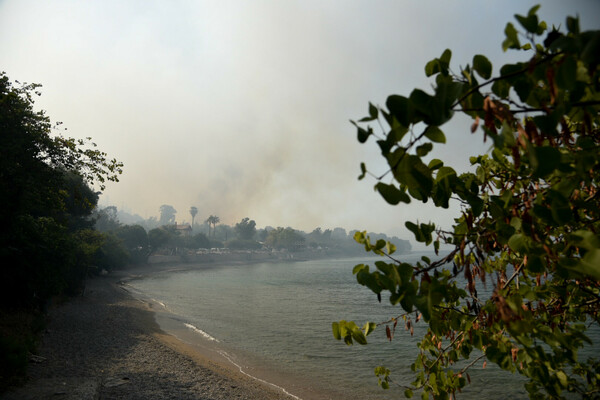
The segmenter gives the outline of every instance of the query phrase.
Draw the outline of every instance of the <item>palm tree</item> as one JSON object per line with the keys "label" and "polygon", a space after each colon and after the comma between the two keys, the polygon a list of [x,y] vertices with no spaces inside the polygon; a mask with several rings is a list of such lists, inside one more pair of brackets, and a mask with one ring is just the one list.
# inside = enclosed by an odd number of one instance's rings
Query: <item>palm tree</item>
{"label": "palm tree", "polygon": [[210,236],[210,226],[212,223],[213,227],[213,236],[214,238],[215,232],[216,224],[220,222],[220,218],[218,216],[210,215],[205,222],[208,223],[209,227],[209,238]]}
{"label": "palm tree", "polygon": [[196,214],[197,216],[198,211],[197,207],[192,206],[189,211],[192,217],[192,231],[194,228],[194,221]]}

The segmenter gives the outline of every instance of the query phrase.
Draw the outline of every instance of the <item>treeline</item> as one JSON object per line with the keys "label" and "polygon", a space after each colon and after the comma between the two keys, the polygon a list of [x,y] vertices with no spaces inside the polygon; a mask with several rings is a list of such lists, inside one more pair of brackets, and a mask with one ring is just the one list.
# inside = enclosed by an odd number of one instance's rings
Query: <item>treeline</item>
{"label": "treeline", "polygon": [[23,376],[28,352],[32,351],[36,336],[31,333],[41,326],[39,316],[51,298],[64,295],[74,295],[81,292],[86,277],[98,271],[97,267],[113,265],[111,246],[119,242],[95,230],[91,214],[96,206],[99,194],[89,186],[95,182],[103,191],[105,181],[117,181],[123,164],[110,159],[89,140],[78,140],[64,136],[59,123],[53,125],[44,112],[34,110],[34,97],[39,95],[39,85],[11,82],[4,73],[0,73],[0,339],[0,392],[16,376]]}
{"label": "treeline", "polygon": [[[145,262],[145,257],[152,253],[173,254],[180,249],[188,249],[192,250],[213,248],[237,250],[269,250],[295,252],[308,251],[320,251],[332,256],[364,256],[364,248],[354,240],[355,229],[348,232],[343,228],[327,229],[317,228],[308,233],[291,227],[273,227],[257,228],[254,220],[244,218],[234,225],[221,224],[219,216],[211,215],[202,222],[196,223],[197,207],[191,207],[192,224],[183,223],[178,225],[175,220],[176,209],[169,205],[163,205],[159,207],[160,218],[151,217],[147,219],[121,211],[112,206],[98,210],[95,215],[97,230],[115,236],[124,241],[124,250],[130,254],[129,262]],[[390,237],[383,233],[372,233],[368,233],[373,242],[381,239],[395,243],[398,252],[406,252],[411,250],[410,243],[397,237]],[[121,219],[135,223],[131,224],[122,224]]]}

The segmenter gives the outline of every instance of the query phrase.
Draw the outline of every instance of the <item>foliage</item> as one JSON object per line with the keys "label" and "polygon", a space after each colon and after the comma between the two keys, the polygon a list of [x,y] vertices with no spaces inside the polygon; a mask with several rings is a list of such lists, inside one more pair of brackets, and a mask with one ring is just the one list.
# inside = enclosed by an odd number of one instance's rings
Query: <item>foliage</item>
{"label": "foliage", "polygon": [[254,220],[251,220],[247,217],[241,220],[240,222],[235,225],[235,231],[238,238],[244,240],[252,240],[256,234],[256,224]]}
{"label": "foliage", "polygon": [[157,228],[153,229],[148,232],[148,242],[152,251],[156,251],[159,248],[167,244],[173,235],[173,233],[161,227],[162,228]]}
{"label": "foliage", "polygon": [[149,248],[148,235],[143,227],[139,225],[125,225],[116,230],[115,234],[121,241],[128,254],[128,261],[133,264],[142,264],[146,262],[149,255]]}
{"label": "foliage", "polygon": [[279,227],[270,231],[265,241],[265,244],[275,249],[286,249],[290,251],[296,251],[304,248],[305,238],[298,232],[291,228],[285,228]]}
{"label": "foliage", "polygon": [[[62,136],[59,130],[60,122],[53,125],[43,111],[34,111],[34,95],[40,96],[38,84],[11,83],[5,73],[0,73],[0,227],[0,367],[0,391],[12,381],[12,374],[22,374],[27,361],[27,353],[34,350],[34,340],[39,331],[36,323],[51,297],[80,294],[85,279],[90,270],[91,260],[87,252],[93,243],[85,241],[83,232],[89,231],[94,222],[90,217],[98,199],[98,194],[92,187],[96,183],[102,191],[107,181],[118,181],[122,163],[107,159],[106,154],[98,150],[90,138],[79,140]],[[33,316],[30,322],[18,316]]]}
{"label": "foliage", "polygon": [[106,232],[104,233],[89,229],[83,230],[77,232],[77,238],[80,244],[80,253],[77,259],[85,260],[85,264],[88,265],[88,270],[89,274],[97,274],[104,270],[109,271],[121,269],[130,261],[130,255],[122,240],[114,232]]}
{"label": "foliage", "polygon": [[79,252],[79,244],[74,234],[77,230],[89,228],[92,223],[89,216],[97,201],[98,196],[89,185],[97,182],[102,190],[106,181],[117,181],[123,165],[115,160],[108,160],[105,153],[98,151],[91,139],[79,140],[62,136],[58,130],[60,123],[53,125],[43,111],[34,111],[34,95],[40,95],[37,84],[12,83],[4,73],[0,73],[0,186],[0,266],[0,295],[5,305],[36,307],[42,305],[49,296],[67,292],[75,292],[85,274],[85,265],[74,256]]}
{"label": "foliage", "polygon": [[194,224],[195,216],[197,215],[198,211],[197,207],[193,206],[191,206],[189,211],[191,216],[192,216],[192,229],[194,228]]}
{"label": "foliage", "polygon": [[210,248],[210,242],[208,238],[205,234],[201,233],[198,233],[191,237],[191,244],[190,248],[198,249],[199,248]]}
{"label": "foliage", "polygon": [[177,234],[172,235],[167,243],[167,246],[177,247],[190,249],[207,248],[211,247],[210,241],[206,235],[202,233],[197,234],[192,236],[185,235],[181,235],[176,233]]}
{"label": "foliage", "polygon": [[[433,223],[405,222],[417,241],[431,245],[437,253],[441,244],[451,245],[451,252],[434,260],[425,257],[413,266],[394,257],[394,246],[382,241],[373,242],[361,231],[354,236],[368,250],[389,260],[376,262],[374,272],[366,264],[354,267],[357,280],[381,297],[387,290],[391,304],[400,305],[405,313],[383,324],[390,340],[398,320],[404,320],[408,329],[421,318],[428,326],[419,344],[419,353],[412,367],[415,381],[405,387],[407,398],[420,389],[424,397],[449,398],[469,382],[468,370],[483,359],[527,378],[526,388],[531,398],[549,397],[560,398],[568,391],[586,398],[599,396],[600,365],[597,360],[581,357],[580,350],[591,343],[585,331],[599,328],[600,284],[600,130],[600,31],[580,32],[578,18],[567,17],[565,33],[538,20],[536,6],[526,16],[516,15],[521,31],[511,23],[506,26],[503,50],[512,49],[527,53],[526,61],[503,65],[495,77],[491,61],[479,54],[457,74],[450,69],[451,50],[426,64],[425,75],[436,78],[433,95],[416,88],[409,96],[389,95],[384,109],[369,104],[369,115],[355,123],[361,144],[374,135],[390,170],[375,176],[361,163],[361,179],[368,173],[376,178],[375,188],[389,204],[431,201],[435,207],[448,208],[452,200],[460,204],[460,212],[451,230],[437,229]],[[433,147],[447,142],[441,127],[457,113],[472,118],[471,133],[480,132],[492,145],[490,153],[469,158],[475,171],[461,174],[438,159],[426,159]],[[373,330],[369,323],[361,330],[354,323],[343,321],[333,324],[334,336],[347,342],[366,342],[366,334]],[[391,384],[390,371],[383,367],[375,369],[384,388]],[[384,122],[389,128],[380,136],[368,124],[373,121]],[[477,294],[485,286],[493,292],[488,298]]]}
{"label": "foliage", "polygon": [[219,217],[214,215],[210,215],[206,220],[205,222],[209,225],[209,235],[208,235],[210,238],[210,225],[214,226],[213,227],[213,238],[215,235],[216,223],[217,225],[220,221],[220,219]]}
{"label": "foliage", "polygon": [[101,210],[97,210],[93,213],[95,221],[95,227],[98,231],[103,232],[116,231],[121,225],[118,218],[118,212],[116,206],[109,206]]}
{"label": "foliage", "polygon": [[159,207],[160,214],[160,219],[159,221],[161,226],[175,224],[175,215],[177,212],[174,208],[173,206],[165,204],[164,204]]}
{"label": "foliage", "polygon": [[125,225],[120,227],[116,230],[115,234],[123,241],[124,246],[128,249],[133,249],[138,247],[145,248],[148,246],[148,236],[145,230],[142,226],[138,225]]}
{"label": "foliage", "polygon": [[261,244],[254,240],[248,239],[240,239],[236,238],[225,243],[225,247],[232,249],[241,249],[254,250],[262,248]]}

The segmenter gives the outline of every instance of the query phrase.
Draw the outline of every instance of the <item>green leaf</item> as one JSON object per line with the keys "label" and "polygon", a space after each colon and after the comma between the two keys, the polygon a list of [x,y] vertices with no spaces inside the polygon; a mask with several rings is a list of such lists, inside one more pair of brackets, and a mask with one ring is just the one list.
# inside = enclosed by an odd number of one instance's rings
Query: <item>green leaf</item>
{"label": "green leaf", "polygon": [[560,162],[560,153],[558,149],[548,146],[544,146],[540,147],[533,147],[530,152],[531,158],[531,164],[534,169],[534,176],[545,177],[552,173],[558,166]]}
{"label": "green leaf", "polygon": [[357,138],[360,143],[364,143],[368,140],[369,136],[373,133],[369,128],[369,130],[365,130],[365,129],[359,126],[357,126]]}
{"label": "green leaf", "polygon": [[432,233],[435,229],[435,224],[423,224],[417,225],[407,220],[405,223],[406,228],[412,232],[413,232],[416,241],[427,243],[425,244],[430,244],[432,240]]}
{"label": "green leaf", "polygon": [[588,250],[584,256],[579,262],[578,269],[582,272],[592,277],[597,280],[600,280],[600,249],[596,249],[592,250]]}
{"label": "green leaf", "polygon": [[572,221],[574,217],[570,204],[566,197],[559,192],[554,190],[550,190],[547,196],[547,200],[550,204],[552,217],[557,224],[563,225],[568,223]]}
{"label": "green leaf", "polygon": [[396,95],[392,95],[387,98],[386,102],[386,106],[390,113],[397,121],[401,126],[407,127],[414,122],[414,109],[412,104],[410,100],[404,96]]}
{"label": "green leaf", "polygon": [[498,80],[493,83],[492,88],[492,92],[501,98],[508,98],[510,91],[511,86],[509,82],[505,80]]}
{"label": "green leaf", "polygon": [[568,386],[568,382],[567,375],[562,371],[557,371],[556,373],[556,377],[557,377],[559,382],[562,387],[562,388],[566,388]]}
{"label": "green leaf", "polygon": [[361,173],[358,178],[360,180],[364,179],[365,176],[367,172],[365,163],[364,162],[360,164]]}
{"label": "green leaf", "polygon": [[572,233],[570,238],[575,244],[576,242],[577,247],[581,247],[590,250],[600,249],[600,236],[596,235],[591,231],[581,229],[583,230],[578,230]]}
{"label": "green leaf", "polygon": [[569,32],[575,34],[579,34],[580,30],[579,25],[579,19],[568,15],[567,20],[567,28]]}
{"label": "green leaf", "polygon": [[534,5],[528,12],[528,16],[531,16],[536,14],[540,7],[540,5],[538,4],[536,5]]}
{"label": "green leaf", "polygon": [[524,254],[527,252],[528,248],[528,243],[527,236],[518,233],[511,236],[508,242],[509,247],[515,252]]}
{"label": "green leaf", "polygon": [[378,110],[376,106],[375,106],[371,103],[369,103],[369,113],[371,118],[373,119],[377,119],[378,117]]}
{"label": "green leaf", "polygon": [[380,182],[375,185],[375,189],[380,193],[387,203],[394,205],[396,205],[401,202],[410,203],[410,197],[403,191],[399,189],[393,184],[387,184]]}
{"label": "green leaf", "polygon": [[547,134],[553,135],[557,135],[557,126],[559,122],[555,118],[553,115],[539,115],[532,118],[536,126],[543,132]]}
{"label": "green leaf", "polygon": [[425,118],[430,118],[430,114],[431,114],[436,102],[434,97],[428,94],[420,89],[414,89],[411,93],[409,100],[413,105],[416,111],[420,112],[424,118],[425,122],[428,123]]}
{"label": "green leaf", "polygon": [[432,143],[428,142],[429,143],[425,143],[417,147],[416,152],[419,157],[423,157],[427,155],[433,148],[433,147]]}
{"label": "green leaf", "polygon": [[431,172],[418,156],[412,155],[404,157],[397,167],[394,170],[394,175],[398,182],[406,186],[410,189],[415,189],[420,191],[423,195],[428,196],[433,186],[433,180]]}
{"label": "green leaf", "polygon": [[366,345],[367,344],[367,340],[365,335],[361,329],[355,326],[353,326],[351,330],[351,334],[353,339],[358,343],[362,345]]}
{"label": "green leaf", "polygon": [[524,28],[529,32],[534,34],[538,32],[538,20],[537,15],[533,14],[528,14],[528,16],[527,17],[519,15],[515,15],[515,17]]}
{"label": "green leaf", "polygon": [[428,125],[440,126],[446,122],[451,118],[453,113],[452,104],[460,93],[462,87],[461,83],[455,82],[447,77],[445,78],[438,76],[435,96],[431,96],[422,90],[418,89],[414,89],[410,95],[410,99],[415,111],[415,115]]}
{"label": "green leaf", "polygon": [[600,31],[596,31],[592,33],[590,32],[589,40],[587,42],[581,54],[581,59],[584,63],[592,65],[598,65],[600,62]]}
{"label": "green leaf", "polygon": [[453,168],[444,166],[440,168],[439,169],[436,176],[436,182],[438,182],[445,179],[446,180],[456,177],[456,172]]}
{"label": "green leaf", "polygon": [[414,271],[413,266],[407,263],[401,263],[398,267],[398,273],[400,277],[401,282],[403,286],[407,285],[411,280]]}
{"label": "green leaf", "polygon": [[479,197],[478,196],[469,194],[469,195],[465,196],[467,197],[467,201],[471,207],[471,209],[475,217],[478,217],[482,213],[484,206],[484,200]]}
{"label": "green leaf", "polygon": [[433,171],[438,169],[442,167],[444,164],[441,160],[437,159],[433,159],[429,162],[428,167],[429,169]]}
{"label": "green leaf", "polygon": [[445,49],[441,56],[440,55],[440,60],[445,66],[449,66],[450,60],[451,62],[452,51],[449,49]]}
{"label": "green leaf", "polygon": [[483,78],[488,80],[491,76],[492,72],[492,65],[490,61],[486,57],[482,55],[475,55],[473,59],[473,69]]}
{"label": "green leaf", "polygon": [[444,134],[441,130],[441,129],[436,126],[428,126],[425,131],[425,136],[433,142],[440,143],[446,143],[446,139]]}
{"label": "green leaf", "polygon": [[425,73],[427,77],[429,77],[438,73],[442,71],[441,70],[440,63],[438,59],[435,59],[428,62],[425,67]]}
{"label": "green leaf", "polygon": [[334,338],[338,340],[341,340],[340,327],[339,323],[337,322],[333,322],[332,325],[332,329]]}
{"label": "green leaf", "polygon": [[386,249],[388,254],[390,255],[396,252],[397,248],[394,244],[388,241],[386,245]]}
{"label": "green leaf", "polygon": [[450,49],[446,49],[439,58],[437,58],[428,62],[425,67],[425,73],[427,77],[440,73],[444,75],[448,75],[449,65],[451,58],[452,53]]}
{"label": "green leaf", "polygon": [[367,336],[376,329],[377,325],[377,324],[372,322],[368,322],[364,325],[363,329],[365,333]]}
{"label": "green leaf", "polygon": [[518,37],[518,33],[513,24],[509,22],[506,26],[505,31],[506,38],[502,44],[503,51],[505,51],[510,48],[516,48],[516,49],[520,48],[520,43]]}
{"label": "green leaf", "polygon": [[352,273],[355,275],[361,271],[365,269],[366,269],[368,273],[369,269],[369,267],[363,264],[357,264],[353,269]]}
{"label": "green leaf", "polygon": [[528,258],[527,265],[527,270],[535,274],[539,274],[545,272],[545,267],[544,262],[542,258],[536,255],[532,254],[530,254]]}
{"label": "green leaf", "polygon": [[556,82],[560,88],[567,90],[573,90],[575,87],[577,79],[577,61],[575,57],[571,56],[567,56],[561,64],[559,64],[556,74]]}

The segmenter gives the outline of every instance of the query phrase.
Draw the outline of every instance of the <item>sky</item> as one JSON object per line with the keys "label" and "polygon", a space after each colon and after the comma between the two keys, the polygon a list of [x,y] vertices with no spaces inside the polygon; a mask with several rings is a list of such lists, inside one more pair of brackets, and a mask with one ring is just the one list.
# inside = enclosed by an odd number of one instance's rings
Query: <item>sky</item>
{"label": "sky", "polygon": [[[259,226],[289,226],[304,230],[339,227],[389,233],[410,240],[411,234],[403,227],[406,220],[435,223],[448,228],[459,209],[437,210],[430,203],[390,206],[373,190],[374,179],[357,180],[361,161],[377,174],[386,171],[374,140],[362,145],[357,142],[355,128],[348,122],[366,116],[369,102],[383,106],[388,94],[408,95],[415,87],[431,91],[431,81],[424,76],[424,65],[449,47],[453,52],[451,67],[456,72],[476,54],[486,54],[495,66],[522,59],[524,55],[501,52],[504,28],[516,13],[525,14],[536,2],[524,0],[484,1],[349,0],[329,1],[298,0],[140,1],[109,0],[67,1],[0,0],[0,68],[14,81],[42,83],[42,94],[35,105],[69,129],[65,135],[77,138],[92,137],[98,148],[125,164],[119,183],[109,183],[99,202],[145,217],[158,216],[161,204],[171,204],[177,211],[177,222],[191,222],[190,206],[198,207],[197,221],[217,214],[223,223],[233,224],[248,216]],[[468,120],[457,118],[443,127],[449,142],[432,153],[460,171],[468,170],[468,156],[486,152],[490,143],[483,145],[480,134],[470,135]],[[566,15],[580,15],[582,29],[600,29],[600,0],[550,0],[543,2],[539,15],[550,24],[565,26]]]}

